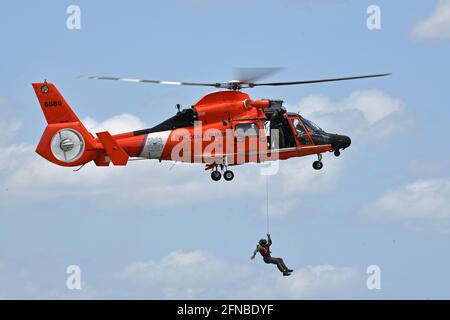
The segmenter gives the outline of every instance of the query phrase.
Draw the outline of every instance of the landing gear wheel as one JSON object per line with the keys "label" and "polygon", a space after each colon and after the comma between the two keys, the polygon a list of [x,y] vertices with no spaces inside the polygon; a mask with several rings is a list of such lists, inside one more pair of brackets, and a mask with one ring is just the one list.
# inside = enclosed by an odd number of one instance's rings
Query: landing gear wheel
{"label": "landing gear wheel", "polygon": [[323,168],[323,163],[320,161],[314,161],[312,165],[315,170],[319,170]]}
{"label": "landing gear wheel", "polygon": [[221,174],[219,171],[214,170],[213,172],[212,170],[211,176],[212,180],[217,181],[219,181],[220,180],[222,175]]}
{"label": "landing gear wheel", "polygon": [[340,152],[339,150],[335,150],[334,153],[335,156],[338,157],[339,157],[341,153]]}
{"label": "landing gear wheel", "polygon": [[225,171],[223,175],[225,180],[228,181],[229,181],[233,180],[234,176],[234,173],[230,170],[226,170],[228,171]]}

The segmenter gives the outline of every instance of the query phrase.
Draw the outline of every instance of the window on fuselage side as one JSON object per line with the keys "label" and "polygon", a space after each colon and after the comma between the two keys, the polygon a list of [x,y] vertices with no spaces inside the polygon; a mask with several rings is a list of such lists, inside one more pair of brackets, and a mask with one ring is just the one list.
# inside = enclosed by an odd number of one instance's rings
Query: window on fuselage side
{"label": "window on fuselage side", "polygon": [[235,126],[235,131],[237,136],[241,137],[258,136],[259,128],[255,123],[240,123]]}

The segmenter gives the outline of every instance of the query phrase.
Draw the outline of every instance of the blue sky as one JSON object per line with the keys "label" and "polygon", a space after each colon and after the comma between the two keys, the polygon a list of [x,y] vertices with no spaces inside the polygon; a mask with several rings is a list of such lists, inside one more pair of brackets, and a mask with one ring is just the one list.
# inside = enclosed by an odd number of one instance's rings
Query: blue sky
{"label": "blue sky", "polygon": [[[450,154],[447,145],[450,95],[448,91],[450,28],[450,2],[445,0],[421,2],[399,1],[193,1],[113,3],[105,1],[41,1],[34,3],[16,1],[3,4],[0,16],[2,45],[0,75],[0,298],[360,298],[448,298],[450,260],[445,253],[449,245]],[[158,86],[77,79],[79,75],[95,74],[169,80],[216,82],[231,80],[235,67],[275,67],[285,68],[269,80],[284,81],[385,72],[394,73],[387,78],[297,87],[257,88],[248,93],[255,98],[283,99],[291,111],[299,111],[327,130],[350,135],[354,144],[338,158],[327,153],[321,172],[312,170],[313,157],[280,162],[280,173],[270,178],[271,228],[274,255],[281,255],[295,271],[291,277],[282,278],[274,267],[248,259],[258,239],[265,235],[265,180],[255,165],[237,167],[233,183],[213,183],[202,166],[161,164],[151,160],[131,163],[125,168],[97,168],[91,164],[78,173],[48,163],[33,152],[46,124],[30,84],[45,79],[53,81],[79,116],[93,130],[137,129],[156,124],[174,114],[177,102],[189,107],[208,92],[207,88]],[[66,267],[75,264],[82,268],[82,290],[66,290]],[[366,28],[366,8],[373,3],[381,8],[382,30],[371,31]],[[81,7],[81,30],[66,29],[66,8],[73,3]],[[380,266],[382,290],[366,289],[366,267],[373,264]]]}

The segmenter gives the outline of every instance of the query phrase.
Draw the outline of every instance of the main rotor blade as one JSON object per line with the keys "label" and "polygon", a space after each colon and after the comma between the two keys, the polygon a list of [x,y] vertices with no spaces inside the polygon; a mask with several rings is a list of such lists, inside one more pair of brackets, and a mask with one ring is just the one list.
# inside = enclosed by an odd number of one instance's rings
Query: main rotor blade
{"label": "main rotor blade", "polygon": [[[378,74],[348,77],[301,81],[283,82],[258,83],[254,83],[245,79],[241,79],[224,83],[218,83],[220,82],[212,83],[186,82],[170,81],[157,80],[139,79],[119,77],[95,76],[88,76],[87,79],[109,80],[124,81],[126,82],[143,83],[164,84],[169,85],[192,86],[203,86],[227,89],[232,90],[238,90],[256,87],[257,86],[274,86],[297,85],[307,84],[328,82],[350,80],[369,78],[380,77],[391,75],[391,73],[385,73],[383,74]],[[276,68],[267,68],[259,74],[252,77],[257,78],[279,70]]]}
{"label": "main rotor blade", "polygon": [[219,87],[219,88],[227,84],[217,83],[207,83],[185,82],[172,81],[156,80],[138,79],[128,78],[118,77],[96,76],[89,76],[86,78],[90,79],[105,80],[112,80],[129,82],[138,83],[152,83],[157,84],[176,85],[197,86],[202,86]]}
{"label": "main rotor blade", "polygon": [[325,79],[313,80],[299,81],[287,82],[283,82],[261,83],[249,83],[250,87],[261,86],[274,86],[295,85],[309,84],[316,83],[330,82],[337,81],[353,80],[358,79],[371,78],[387,76],[391,75],[391,73],[385,73],[383,74],[377,74],[371,75],[357,76],[351,77],[335,78]]}

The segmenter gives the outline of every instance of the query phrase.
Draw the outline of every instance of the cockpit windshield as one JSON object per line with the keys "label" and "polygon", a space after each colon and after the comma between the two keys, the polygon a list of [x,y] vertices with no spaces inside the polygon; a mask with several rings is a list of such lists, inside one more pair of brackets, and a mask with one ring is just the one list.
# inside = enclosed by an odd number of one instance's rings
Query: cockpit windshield
{"label": "cockpit windshield", "polygon": [[301,117],[302,121],[307,128],[311,133],[322,133],[325,131],[313,122],[303,117]]}

